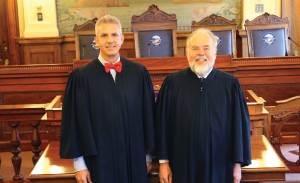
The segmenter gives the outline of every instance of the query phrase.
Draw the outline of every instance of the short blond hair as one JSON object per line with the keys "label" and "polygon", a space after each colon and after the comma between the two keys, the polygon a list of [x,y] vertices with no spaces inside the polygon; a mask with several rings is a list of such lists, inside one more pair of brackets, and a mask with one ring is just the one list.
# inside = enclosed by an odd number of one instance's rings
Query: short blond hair
{"label": "short blond hair", "polygon": [[99,30],[99,26],[100,28],[101,24],[116,24],[118,27],[121,35],[122,33],[122,27],[119,19],[113,16],[109,15],[105,15],[105,16],[100,17],[97,21],[95,25],[95,33],[97,37]]}

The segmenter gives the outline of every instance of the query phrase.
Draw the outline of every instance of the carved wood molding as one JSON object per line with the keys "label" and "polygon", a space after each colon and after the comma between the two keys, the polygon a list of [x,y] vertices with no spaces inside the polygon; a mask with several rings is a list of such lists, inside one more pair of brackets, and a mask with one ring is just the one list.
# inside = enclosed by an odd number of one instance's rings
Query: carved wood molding
{"label": "carved wood molding", "polygon": [[211,15],[206,17],[198,22],[194,21],[192,21],[192,26],[210,25],[237,25],[236,21],[235,19],[231,20],[231,21],[221,16],[215,15],[217,14],[213,14]]}
{"label": "carved wood molding", "polygon": [[95,18],[86,22],[81,25],[79,25],[75,24],[73,30],[73,32],[78,31],[94,31],[95,29],[95,25],[98,19],[96,16]]}
{"label": "carved wood molding", "polygon": [[260,63],[268,65],[269,64],[278,63],[282,63],[284,61],[286,63],[293,64],[291,63],[300,64],[300,57],[286,56],[284,57],[260,57],[242,58],[233,58],[232,63],[235,64],[241,65],[244,64],[248,65],[251,64],[258,64]]}
{"label": "carved wood molding", "polygon": [[294,116],[295,116],[299,117],[300,111],[281,111],[283,112],[272,115],[274,119],[274,120],[278,121],[285,120],[285,119],[290,118]]}
{"label": "carved wood molding", "polygon": [[138,16],[136,15],[132,16],[132,20],[131,21],[132,23],[145,22],[171,22],[175,21],[177,22],[176,14],[169,14],[161,10],[155,5],[150,5],[152,6],[149,6],[148,10],[143,13],[142,14]]}
{"label": "carved wood molding", "polygon": [[[273,130],[273,134],[271,137],[271,142],[277,152],[287,165],[292,166],[299,166],[300,164],[300,163],[299,159],[294,162],[291,161],[286,158],[283,154],[280,147],[281,146],[282,130],[283,126],[290,120],[294,118],[299,119],[300,115],[300,111],[298,110],[299,111],[287,112],[283,112],[280,114],[276,114],[279,120],[280,120],[275,126]],[[300,158],[300,155],[297,156]],[[299,133],[299,129],[297,132]],[[275,117],[275,115],[272,116]],[[298,149],[299,151],[299,148]]]}
{"label": "carved wood molding", "polygon": [[265,13],[257,17],[251,21],[247,19],[245,22],[245,25],[255,25],[272,24],[288,24],[289,22],[289,21],[287,17],[283,18],[283,19],[275,15],[269,14],[270,13]]}
{"label": "carved wood molding", "polygon": [[40,64],[42,65],[20,65],[4,66],[0,66],[0,79],[2,74],[6,74],[4,75],[10,74],[12,75],[16,73],[28,73],[45,72],[46,70],[46,73],[56,72],[58,71],[69,72],[73,69],[73,65],[71,64],[52,64],[46,65]]}

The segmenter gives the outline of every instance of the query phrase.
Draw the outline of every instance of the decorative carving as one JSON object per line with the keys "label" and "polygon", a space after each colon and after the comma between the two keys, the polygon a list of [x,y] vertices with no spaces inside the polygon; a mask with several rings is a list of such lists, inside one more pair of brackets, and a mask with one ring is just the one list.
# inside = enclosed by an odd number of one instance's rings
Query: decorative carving
{"label": "decorative carving", "polygon": [[162,11],[155,5],[150,5],[152,6],[149,6],[148,10],[141,14],[142,15],[136,16],[137,15],[132,16],[132,20],[131,21],[132,23],[143,22],[155,22],[160,21],[162,22],[177,21],[176,14],[167,14],[166,12]]}
{"label": "decorative carving", "polygon": [[283,61],[281,60],[285,60],[285,63],[290,64],[294,64],[300,61],[300,57],[288,57],[288,60],[287,57],[266,57],[252,58],[250,59],[246,57],[242,58],[240,58],[232,60],[232,63],[235,64],[239,65],[246,64],[252,64],[250,63],[256,64],[260,63],[264,64],[268,64],[269,66],[267,67],[269,67],[275,64],[280,63]]}
{"label": "decorative carving", "polygon": [[62,64],[58,65],[50,64],[29,65],[12,65],[4,67],[0,67],[0,73],[9,73],[7,74],[14,73],[21,73],[28,72],[33,73],[38,72],[38,73],[42,72],[59,71],[66,71],[67,74],[72,68],[72,64],[70,63],[68,64]]}
{"label": "decorative carving", "polygon": [[[271,142],[277,152],[285,162],[288,166],[299,166],[299,163],[300,155],[298,155],[298,160],[293,162],[287,159],[283,154],[281,150],[281,145],[285,143],[287,138],[288,139],[289,139],[288,143],[292,142],[298,144],[299,142],[299,135],[300,131],[299,127],[300,113],[300,106],[299,108],[300,100],[300,96],[296,96],[285,100],[276,101],[277,106],[273,106],[268,108],[267,109],[269,113],[268,118],[269,123],[274,125],[273,126],[272,131]],[[286,125],[289,123],[295,123],[294,127],[293,125],[288,128],[294,128],[294,130],[291,130],[287,131],[286,128],[290,125]]]}
{"label": "decorative carving", "polygon": [[[151,5],[145,12],[138,16],[132,16],[131,23],[131,28],[134,33],[134,37],[135,49],[136,58],[145,57],[156,57],[158,52],[153,50],[150,55],[150,47],[143,47],[147,44],[151,42],[150,46],[157,46],[161,45],[165,50],[165,51],[159,52],[164,54],[158,56],[177,56],[177,40],[176,35],[177,23],[176,14],[168,14],[161,10],[155,5]],[[141,31],[150,31],[149,34],[152,34],[150,38],[143,36],[143,40],[138,37],[142,34]],[[164,31],[167,36],[163,36],[153,32]],[[166,40],[170,40],[165,42],[170,42],[167,44],[159,44],[160,42]],[[154,43],[148,40],[153,40],[154,37]],[[148,50],[148,54],[146,54],[146,49]],[[166,51],[171,49],[173,51]],[[140,41],[147,39],[146,41]],[[155,48],[151,50],[158,49]]]}
{"label": "decorative carving", "polygon": [[79,25],[75,24],[73,30],[73,32],[78,31],[94,31],[95,29],[95,25],[98,19],[96,16],[95,18],[86,22],[81,25]]}
{"label": "decorative carving", "polygon": [[283,111],[283,112],[276,114],[273,115],[274,120],[284,120],[291,117],[295,116],[299,117],[299,111]]}
{"label": "decorative carving", "polygon": [[274,144],[272,145],[276,144],[280,144],[280,139],[279,141],[280,137],[278,137],[272,136],[271,139],[271,144]]}
{"label": "decorative carving", "polygon": [[270,24],[274,24],[279,23],[279,24],[283,23],[287,23],[288,25],[289,21],[287,17],[283,18],[283,19],[275,15],[270,15],[269,13],[265,13],[255,18],[254,20],[250,21],[248,19],[245,21],[245,25],[257,25]]}
{"label": "decorative carving", "polygon": [[193,21],[192,22],[192,26],[196,26],[211,25],[237,25],[236,21],[235,19],[231,20],[231,21],[221,16],[215,15],[217,14],[213,14],[211,15],[206,17],[200,21],[199,22]]}

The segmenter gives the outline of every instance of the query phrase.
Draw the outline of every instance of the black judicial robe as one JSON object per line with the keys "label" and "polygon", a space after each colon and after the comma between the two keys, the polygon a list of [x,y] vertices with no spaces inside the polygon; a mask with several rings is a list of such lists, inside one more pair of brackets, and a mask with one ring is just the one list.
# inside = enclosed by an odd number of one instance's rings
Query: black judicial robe
{"label": "black judicial robe", "polygon": [[168,159],[173,175],[173,183],[233,183],[233,166],[235,162],[241,163],[243,166],[251,164],[250,135],[250,120],[246,101],[237,79],[230,75],[214,68],[209,75],[203,82],[189,68],[169,75],[164,81],[158,96],[156,107],[157,151],[159,159]]}
{"label": "black judicial robe", "polygon": [[140,64],[121,58],[123,68],[121,73],[117,73],[115,83],[110,73],[106,73],[103,66],[97,58],[86,65],[73,71],[70,75],[66,88],[63,102],[61,134],[60,143],[60,154],[61,158],[75,158],[80,156],[84,157],[86,165],[91,173],[93,183],[147,183],[146,154],[152,154],[154,147],[154,95],[153,86],[148,71]]}

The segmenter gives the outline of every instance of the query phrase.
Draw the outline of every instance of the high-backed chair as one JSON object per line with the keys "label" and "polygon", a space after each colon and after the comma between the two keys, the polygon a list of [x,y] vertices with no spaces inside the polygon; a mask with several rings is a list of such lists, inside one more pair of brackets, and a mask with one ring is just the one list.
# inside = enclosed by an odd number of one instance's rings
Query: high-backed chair
{"label": "high-backed chair", "polygon": [[247,20],[245,22],[245,27],[247,35],[248,45],[249,56],[252,57],[278,56],[283,56],[290,55],[290,47],[288,41],[288,29],[289,23],[288,18],[281,19],[281,18],[275,15],[271,15],[268,13],[264,13],[251,21]]}
{"label": "high-backed chair", "polygon": [[238,56],[237,55],[236,48],[236,36],[237,24],[235,20],[236,19],[231,20],[231,21],[221,16],[220,16],[213,14],[211,15],[206,17],[198,22],[193,21],[191,26],[192,30],[195,30],[199,28],[206,28],[210,30],[219,38],[218,45],[217,55],[225,55],[223,54],[231,55],[234,57]]}
{"label": "high-backed chair", "polygon": [[94,41],[95,33],[95,25],[98,19],[96,18],[93,19],[88,21],[80,25],[75,24],[73,30],[75,38],[76,55],[76,59],[80,60],[87,59],[93,59],[97,57],[99,53],[99,48],[95,45]]}
{"label": "high-backed chair", "polygon": [[134,33],[135,50],[137,58],[144,57],[169,57],[177,55],[177,41],[176,37],[177,23],[176,14],[168,14],[161,10],[155,5],[151,5],[145,12],[138,16],[132,16],[131,25],[132,30]]}

